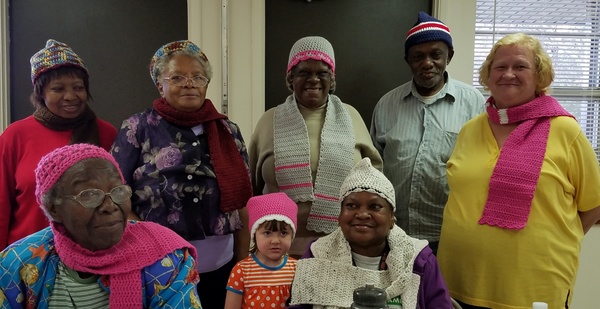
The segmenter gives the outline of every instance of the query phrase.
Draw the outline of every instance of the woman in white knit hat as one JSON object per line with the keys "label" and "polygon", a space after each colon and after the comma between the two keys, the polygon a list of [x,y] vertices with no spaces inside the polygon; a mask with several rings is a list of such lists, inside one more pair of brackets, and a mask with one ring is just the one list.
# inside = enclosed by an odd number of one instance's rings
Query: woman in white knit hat
{"label": "woman in white knit hat", "polygon": [[365,158],[354,167],[341,186],[338,205],[341,205],[338,228],[332,233],[313,242],[303,259],[298,260],[295,277],[292,286],[291,308],[349,308],[353,300],[353,290],[370,283],[386,291],[388,308],[452,308],[451,300],[434,255],[426,240],[420,240],[409,236],[395,224],[395,192],[392,184],[383,174],[372,166],[369,159]]}
{"label": "woman in white knit hat", "polygon": [[332,94],[336,88],[335,75],[335,58],[332,45],[325,38],[317,36],[310,36],[299,39],[291,48],[286,73],[286,83],[292,92],[283,103],[267,111],[260,119],[252,136],[249,148],[249,161],[255,195],[277,192],[284,192],[298,204],[298,221],[297,234],[290,251],[291,256],[301,256],[310,241],[330,233],[336,229],[339,210],[337,199],[338,189],[354,164],[364,157],[370,157],[377,169],[382,167],[381,157],[372,144],[367,127],[357,110]]}

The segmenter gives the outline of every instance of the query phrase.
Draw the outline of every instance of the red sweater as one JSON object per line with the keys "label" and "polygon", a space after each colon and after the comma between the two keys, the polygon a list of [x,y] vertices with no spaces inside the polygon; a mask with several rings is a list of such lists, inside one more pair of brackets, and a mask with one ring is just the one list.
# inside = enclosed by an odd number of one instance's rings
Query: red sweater
{"label": "red sweater", "polygon": [[[33,117],[33,115],[10,124],[0,136],[0,250],[4,249],[7,245],[28,235],[38,231],[48,226],[48,221],[37,203],[35,199],[35,178],[34,171],[40,159],[46,154],[57,148],[68,144],[73,131],[57,131],[46,128]],[[101,146],[108,151],[116,136],[117,132],[114,126],[103,120],[97,119]]]}

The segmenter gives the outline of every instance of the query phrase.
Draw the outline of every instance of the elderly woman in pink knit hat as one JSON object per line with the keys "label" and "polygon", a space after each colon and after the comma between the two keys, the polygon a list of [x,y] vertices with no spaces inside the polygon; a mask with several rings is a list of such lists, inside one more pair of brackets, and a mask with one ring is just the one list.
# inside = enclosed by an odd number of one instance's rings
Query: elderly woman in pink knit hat
{"label": "elderly woman in pink knit hat", "polygon": [[35,108],[33,115],[16,121],[7,127],[0,137],[0,250],[15,241],[48,226],[48,222],[35,199],[35,183],[34,170],[42,156],[61,146],[78,143],[90,143],[109,150],[117,133],[113,125],[97,117],[90,105],[91,98],[88,69],[82,58],[64,43],[49,38],[44,47],[31,57],[31,81],[33,85],[33,92],[30,99]]}
{"label": "elderly woman in pink knit hat", "polygon": [[336,229],[339,210],[337,196],[339,187],[354,164],[364,157],[369,157],[377,168],[383,167],[381,157],[373,145],[365,124],[357,110],[333,94],[336,87],[336,67],[334,51],[330,42],[321,36],[309,36],[300,39],[292,46],[287,66],[285,80],[292,94],[286,98],[285,102],[265,112],[255,127],[249,148],[249,156],[253,187],[255,195],[277,192],[284,192],[299,205],[297,234],[289,254],[298,257],[303,254],[307,243],[317,238],[328,234]]}
{"label": "elderly woman in pink knit hat", "polygon": [[170,230],[154,223],[126,221],[131,208],[131,188],[126,184],[113,157],[104,149],[88,144],[75,144],[59,148],[43,157],[35,171],[37,186],[35,192],[36,199],[50,222],[50,226],[12,244],[0,253],[0,308],[154,308],[162,307],[177,308],[202,308],[196,290],[198,279],[195,259],[196,253],[194,247]]}

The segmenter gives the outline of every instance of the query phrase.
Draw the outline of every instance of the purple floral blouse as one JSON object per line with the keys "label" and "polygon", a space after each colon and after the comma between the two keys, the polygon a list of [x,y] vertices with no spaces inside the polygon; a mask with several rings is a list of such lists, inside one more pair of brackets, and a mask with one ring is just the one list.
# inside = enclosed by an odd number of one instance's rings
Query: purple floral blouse
{"label": "purple floral blouse", "polygon": [[[229,234],[243,228],[237,211],[223,213],[220,208],[220,193],[210,156],[207,137],[203,129],[197,136],[191,128],[179,127],[166,121],[153,108],[145,111],[134,115],[124,121],[119,131],[111,151],[121,169],[126,182],[133,189],[132,204],[132,211],[145,221],[156,222],[173,230],[187,240],[202,240],[208,236]],[[229,120],[222,120],[229,129],[239,150],[239,154],[231,155],[241,155],[248,169],[240,171],[240,177],[249,177],[247,150],[238,126]]]}

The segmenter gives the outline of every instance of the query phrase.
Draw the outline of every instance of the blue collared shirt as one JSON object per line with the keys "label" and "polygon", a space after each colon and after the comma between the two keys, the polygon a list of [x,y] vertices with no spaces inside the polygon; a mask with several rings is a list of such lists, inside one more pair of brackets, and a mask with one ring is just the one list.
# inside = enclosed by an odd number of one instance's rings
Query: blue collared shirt
{"label": "blue collared shirt", "polygon": [[457,135],[464,123],[485,110],[485,100],[481,92],[469,85],[450,78],[446,73],[447,81],[443,88],[435,95],[428,97],[421,96],[417,91],[412,80],[390,91],[381,98],[374,109],[370,131],[374,144],[382,156],[384,163],[383,172],[394,186],[396,195],[396,210],[397,224],[411,236],[432,241],[439,241],[443,211],[449,192],[446,175],[446,164],[453,150]]}

